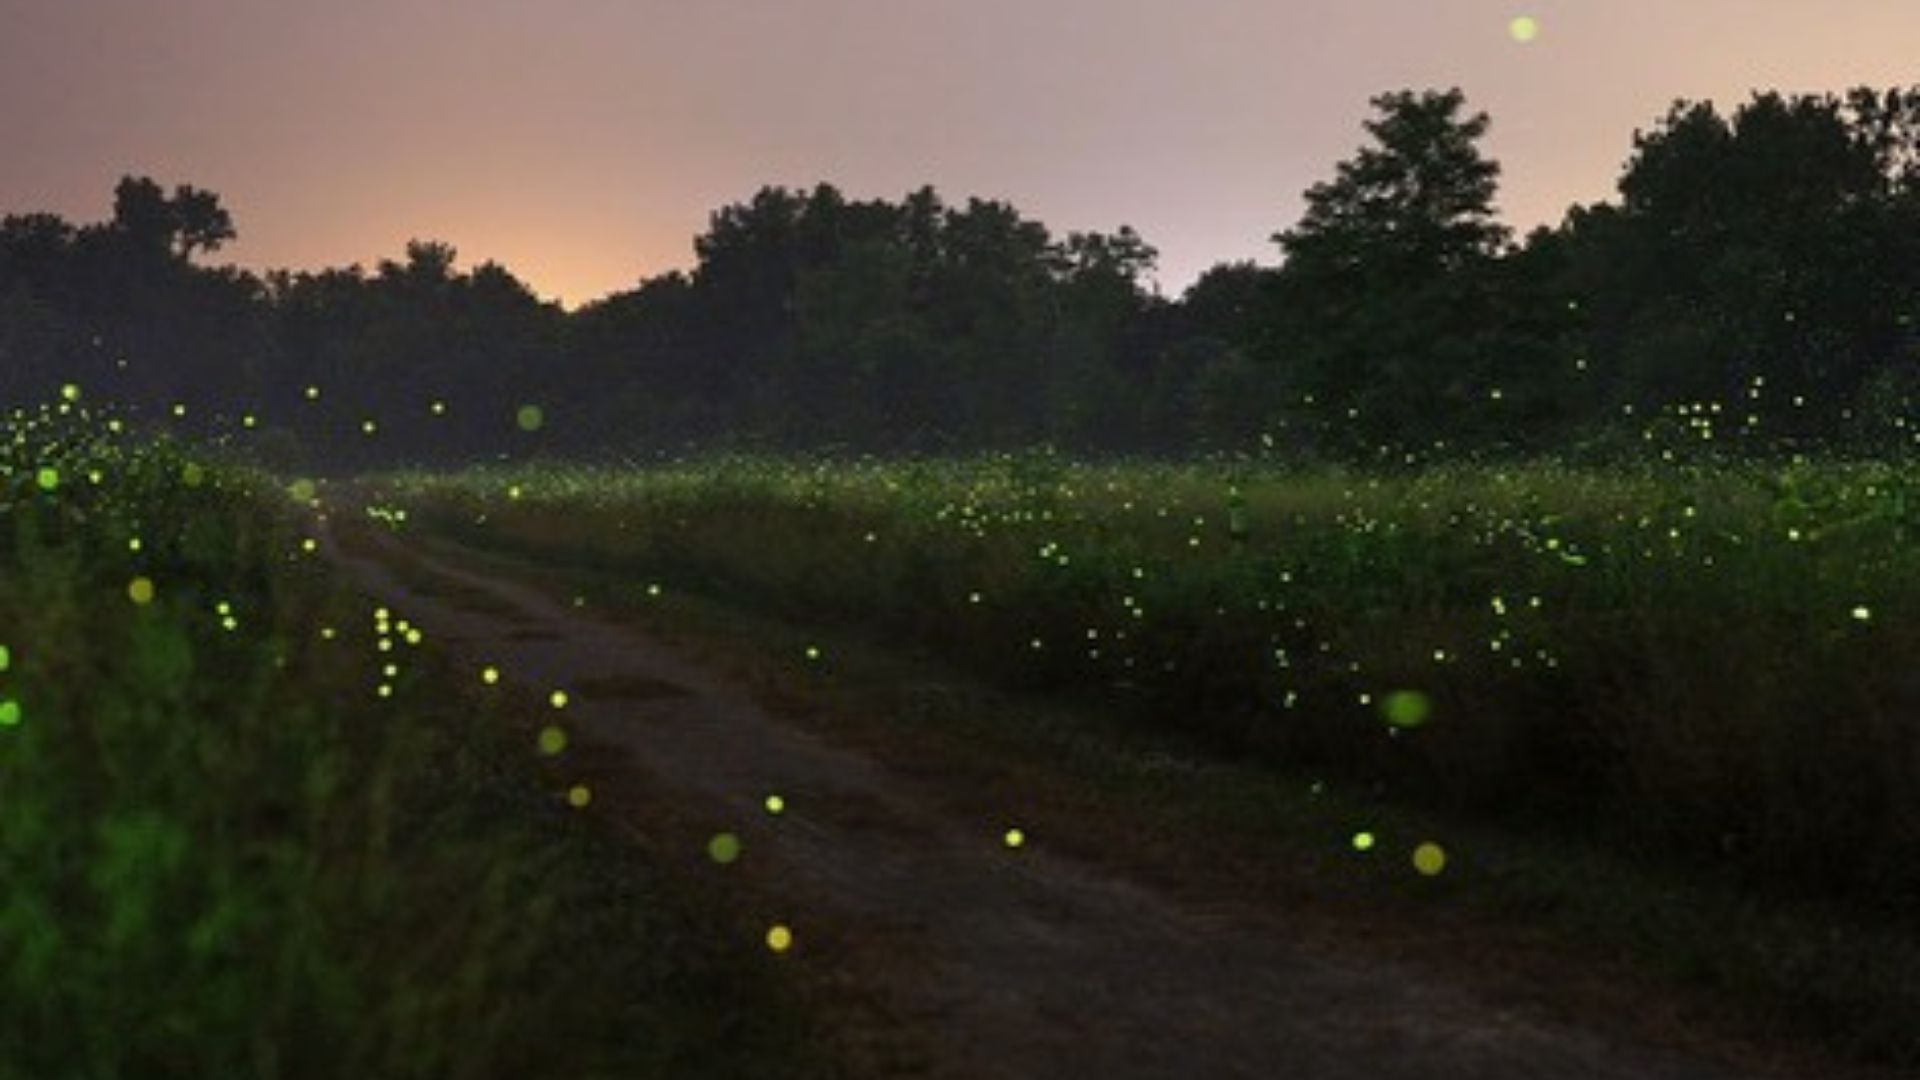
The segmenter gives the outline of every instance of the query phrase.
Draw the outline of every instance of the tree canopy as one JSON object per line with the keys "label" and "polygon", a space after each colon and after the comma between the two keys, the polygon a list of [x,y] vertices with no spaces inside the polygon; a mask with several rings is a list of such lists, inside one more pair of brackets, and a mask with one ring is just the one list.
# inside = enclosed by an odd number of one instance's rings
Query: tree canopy
{"label": "tree canopy", "polygon": [[[831,185],[765,188],[715,211],[693,245],[696,261],[568,314],[493,262],[463,269],[451,244],[419,239],[373,266],[258,275],[209,261],[237,232],[214,192],[130,175],[115,186],[111,219],[89,225],[31,212],[0,219],[0,404],[44,401],[71,382],[151,425],[230,439],[286,464],[343,469],[411,461],[441,463],[534,453],[616,455],[747,447],[923,452],[1041,444],[1125,453],[1278,452],[1391,460],[1692,441],[1724,451],[1913,446],[1920,388],[1920,91],[1857,89],[1841,95],[1761,93],[1725,112],[1711,102],[1680,101],[1631,138],[1614,199],[1580,207],[1517,242],[1496,215],[1500,167],[1482,149],[1492,121],[1454,89],[1378,94],[1356,150],[1304,193],[1305,213],[1275,234],[1279,265],[1220,264],[1174,299],[1157,292],[1154,247],[1130,227],[1057,234],[1004,200],[950,200],[926,186],[892,199],[851,197]],[[529,431],[514,419],[531,403],[550,421]]]}

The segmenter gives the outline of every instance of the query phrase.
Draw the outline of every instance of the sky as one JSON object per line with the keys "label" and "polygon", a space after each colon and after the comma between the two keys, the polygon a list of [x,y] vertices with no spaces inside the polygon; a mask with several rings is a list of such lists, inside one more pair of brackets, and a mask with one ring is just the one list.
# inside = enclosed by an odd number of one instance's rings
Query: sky
{"label": "sky", "polygon": [[[1058,233],[1132,225],[1161,252],[1158,285],[1172,295],[1220,260],[1276,261],[1271,235],[1297,220],[1303,193],[1361,145],[1370,96],[1393,89],[1458,87],[1493,120],[1484,150],[1503,165],[1499,209],[1517,230],[1559,221],[1567,205],[1610,197],[1637,128],[1651,128],[1676,98],[1711,99],[1728,108],[1759,88],[1817,92],[1920,82],[1920,3],[1896,0],[848,0],[0,0],[0,213],[50,210],[80,223],[109,217],[113,184],[125,173],[213,189],[233,215],[240,238],[215,257],[257,269],[374,265],[417,237],[453,243],[464,266],[498,260],[543,296],[575,305],[693,262],[691,242],[716,207],[747,198],[762,185],[831,182],[853,197],[896,197],[929,182],[953,203],[974,195],[1008,200]],[[1518,16],[1532,17],[1539,33],[1524,44],[1510,30]]]}

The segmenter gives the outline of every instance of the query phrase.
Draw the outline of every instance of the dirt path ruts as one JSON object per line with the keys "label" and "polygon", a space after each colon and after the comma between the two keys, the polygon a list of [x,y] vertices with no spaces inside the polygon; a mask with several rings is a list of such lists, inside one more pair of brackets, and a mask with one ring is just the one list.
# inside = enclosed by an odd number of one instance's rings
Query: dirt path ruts
{"label": "dirt path ruts", "polygon": [[[378,556],[345,554],[329,542],[336,559],[364,588],[461,654],[498,664],[521,682],[577,689],[566,719],[580,734],[626,751],[624,772],[596,783],[642,785],[742,834],[748,853],[732,870],[755,876],[761,893],[781,896],[799,942],[791,962],[840,964],[831,981],[870,1004],[861,1013],[873,1028],[895,1027],[916,1050],[873,1068],[928,1077],[1168,1078],[1610,1078],[1704,1080],[1744,1074],[1661,1049],[1621,1044],[1595,1032],[1490,1006],[1436,976],[1296,939],[1270,915],[1216,904],[1199,911],[1036,846],[1011,852],[981,823],[945,820],[921,785],[856,752],[830,745],[759,708],[746,694],[655,641],[566,607],[535,590],[405,548],[404,556],[486,598],[482,604],[410,587]],[[806,945],[816,922],[863,946],[811,955]],[[787,799],[787,813],[770,818],[761,801],[775,791]],[[378,543],[401,555],[402,541],[383,534]]]}

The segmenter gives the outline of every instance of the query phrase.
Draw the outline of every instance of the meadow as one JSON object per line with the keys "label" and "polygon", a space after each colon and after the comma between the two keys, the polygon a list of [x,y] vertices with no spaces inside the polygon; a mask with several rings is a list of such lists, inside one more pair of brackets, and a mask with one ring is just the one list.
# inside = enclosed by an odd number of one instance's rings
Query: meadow
{"label": "meadow", "polygon": [[[379,477],[367,521],[602,575],[635,610],[696,596],[820,631],[787,660],[831,678],[848,634],[937,657],[1008,691],[1073,702],[1216,759],[1333,789],[1359,811],[1338,847],[1355,853],[1397,806],[1709,877],[1742,895],[1741,920],[1778,910],[1844,911],[1872,930],[1843,947],[1790,920],[1760,939],[1735,925],[1704,951],[1756,948],[1758,995],[1819,1012],[1826,1037],[1884,1060],[1912,1061],[1911,987],[1863,959],[1883,932],[1906,942],[1920,885],[1919,581],[1913,469],[1877,462],[1487,464],[1376,472],[1252,462],[1095,464],[1030,453],[927,461],[720,458],[639,468],[544,465]],[[757,941],[716,913],[662,854],[568,805],[583,763],[535,752],[543,701],[458,675],[422,629],[346,589],[316,543],[315,486],[126,432],[72,398],[13,420],[0,460],[0,860],[0,1020],[1,1076],[276,1076],[803,1075],[831,1070],[807,1014]],[[1459,845],[1399,871],[1468,881],[1492,852]],[[1599,904],[1647,912],[1664,886],[1612,885],[1573,864]],[[1637,933],[1661,951],[1689,924]]]}
{"label": "meadow", "polygon": [[506,689],[461,691],[422,629],[344,589],[317,553],[304,485],[291,492],[267,475],[123,434],[72,396],[56,407],[14,414],[0,454],[0,977],[0,1077],[475,1077],[807,1074],[810,1052],[761,950],[712,917],[649,854],[572,811],[563,795],[578,763],[536,755],[527,706]]}
{"label": "meadow", "polygon": [[[1920,654],[1920,491],[1910,466],[1873,463],[1674,463],[1582,468],[1549,463],[1447,467],[1392,473],[1250,464],[1088,464],[1031,454],[944,461],[842,462],[734,458],[640,469],[543,467],[397,476],[390,491],[420,525],[482,545],[617,572],[638,604],[665,590],[715,596],[807,625],[855,627],[950,658],[1000,685],[1069,693],[1229,756],[1541,835],[1577,837],[1637,857],[1703,868],[1777,896],[1838,901],[1905,920],[1920,894],[1920,684],[1910,660]],[[810,648],[805,663],[830,667],[833,658]]]}

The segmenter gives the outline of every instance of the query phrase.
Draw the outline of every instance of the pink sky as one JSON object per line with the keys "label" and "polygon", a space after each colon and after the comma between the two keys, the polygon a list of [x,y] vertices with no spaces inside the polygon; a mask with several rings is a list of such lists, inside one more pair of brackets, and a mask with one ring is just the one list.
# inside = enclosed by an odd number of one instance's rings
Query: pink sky
{"label": "pink sky", "polygon": [[[1459,86],[1494,119],[1486,149],[1504,165],[1501,208],[1516,228],[1557,220],[1567,204],[1610,196],[1634,128],[1650,126],[1678,96],[1736,103],[1755,88],[1816,91],[1920,82],[1920,3],[1793,0],[1547,0],[1531,4],[1454,0],[265,0],[0,0],[0,212],[49,209],[86,222],[107,216],[113,182],[128,171],[215,189],[235,216],[241,239],[222,254],[246,266],[312,268],[396,257],[409,237],[446,240],[466,264],[498,259],[545,295],[576,304],[692,261],[690,242],[712,209],[770,183],[833,182],[853,196],[895,196],[928,181],[955,202],[971,193],[1008,199],[1059,232],[1131,224],[1162,251],[1160,282],[1174,292],[1217,260],[1275,257],[1267,237],[1297,217],[1300,193],[1358,146],[1368,96],[1387,89]],[[1538,39],[1518,45],[1507,27],[1521,13],[1538,19]]]}

